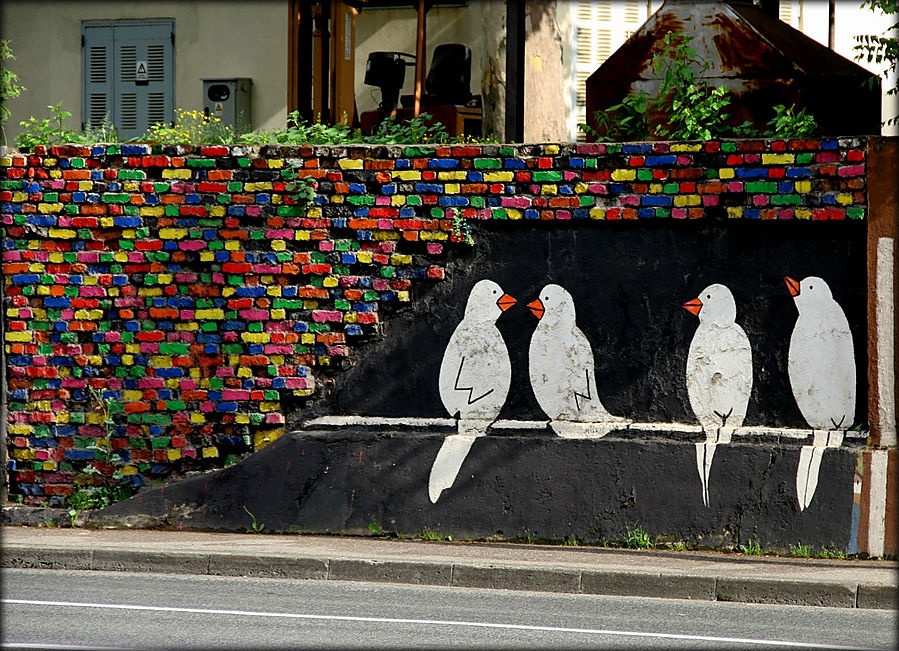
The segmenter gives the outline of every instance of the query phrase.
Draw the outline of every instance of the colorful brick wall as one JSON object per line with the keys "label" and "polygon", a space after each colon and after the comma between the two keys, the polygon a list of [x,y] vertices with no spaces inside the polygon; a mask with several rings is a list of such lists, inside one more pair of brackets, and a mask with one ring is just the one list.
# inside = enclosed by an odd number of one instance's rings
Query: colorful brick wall
{"label": "colorful brick wall", "polygon": [[[170,147],[143,145],[39,148],[32,154],[9,150],[0,155],[4,286],[3,315],[9,419],[8,444],[11,491],[29,503],[60,502],[76,485],[96,481],[84,469],[107,439],[101,416],[93,409],[88,389],[95,386],[113,403],[115,425],[109,443],[123,472],[136,484],[171,472],[216,467],[282,435],[288,410],[297,409],[363,350],[357,344],[380,335],[379,324],[393,308],[415,299],[416,282],[439,282],[460,238],[453,228],[454,208],[473,225],[485,219],[525,228],[528,220],[668,220],[673,229],[681,219],[859,220],[867,215],[864,139],[825,140],[708,142],[700,144],[481,145],[421,147]],[[291,182],[296,173],[317,181],[316,197],[310,205],[297,204]]]}

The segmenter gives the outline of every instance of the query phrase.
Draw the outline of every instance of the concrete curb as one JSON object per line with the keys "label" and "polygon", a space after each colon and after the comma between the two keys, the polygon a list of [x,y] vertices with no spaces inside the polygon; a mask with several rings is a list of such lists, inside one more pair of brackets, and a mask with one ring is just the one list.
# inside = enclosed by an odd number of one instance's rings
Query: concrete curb
{"label": "concrete curb", "polygon": [[3,545],[2,568],[26,568],[139,572],[400,583],[406,584],[621,596],[676,598],[699,600],[877,609],[899,609],[899,589],[896,585],[832,580],[813,581],[788,579],[714,576],[706,574],[608,569],[584,569],[516,564],[480,563],[416,560],[406,561],[288,555],[255,555],[190,551],[137,551],[129,549],[53,549],[12,543]]}

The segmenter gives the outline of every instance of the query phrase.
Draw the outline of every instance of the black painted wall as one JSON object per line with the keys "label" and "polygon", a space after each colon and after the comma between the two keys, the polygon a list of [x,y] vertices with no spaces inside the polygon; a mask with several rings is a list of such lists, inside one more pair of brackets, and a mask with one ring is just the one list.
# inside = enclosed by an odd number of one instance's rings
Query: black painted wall
{"label": "black painted wall", "polygon": [[857,374],[856,425],[866,421],[866,315],[865,226],[864,222],[678,222],[653,220],[644,222],[510,223],[478,225],[474,249],[447,269],[447,279],[418,294],[408,310],[383,318],[387,338],[363,346],[353,368],[336,375],[331,398],[290,414],[293,425],[321,414],[446,417],[437,389],[438,370],[445,345],[462,314],[471,286],[481,278],[491,278],[519,301],[496,322],[509,347],[514,379],[501,419],[544,419],[532,394],[527,373],[528,344],[537,320],[526,307],[546,283],[562,284],[574,297],[579,327],[592,343],[596,359],[598,389],[608,410],[638,422],[695,422],[689,408],[684,377],[688,347],[699,321],[680,306],[712,282],[730,287],[737,305],[737,321],[747,333],[753,349],[754,385],[744,425],[807,427],[791,394],[787,369],[788,342],[798,314],[782,278],[787,275],[800,279],[813,274],[825,279],[848,318],[854,337]]}

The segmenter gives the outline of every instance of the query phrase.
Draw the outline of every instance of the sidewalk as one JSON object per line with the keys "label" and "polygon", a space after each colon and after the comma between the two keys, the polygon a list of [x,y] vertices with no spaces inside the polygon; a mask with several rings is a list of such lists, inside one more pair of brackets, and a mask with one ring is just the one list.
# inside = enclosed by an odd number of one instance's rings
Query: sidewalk
{"label": "sidewalk", "polygon": [[337,536],[177,532],[173,531],[69,529],[4,526],[2,530],[2,567],[205,574],[211,575],[383,582],[572,593],[886,609],[899,609],[899,563],[889,561],[830,560],[740,556],[716,553],[633,550],[492,543],[444,542]]}

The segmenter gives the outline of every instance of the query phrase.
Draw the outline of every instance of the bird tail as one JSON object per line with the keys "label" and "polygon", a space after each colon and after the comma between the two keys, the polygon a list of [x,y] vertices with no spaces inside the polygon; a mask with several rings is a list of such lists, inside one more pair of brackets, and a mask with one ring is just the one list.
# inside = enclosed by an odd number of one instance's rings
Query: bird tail
{"label": "bird tail", "polygon": [[483,431],[476,431],[471,428],[462,429],[464,421],[460,421],[459,428],[462,433],[450,435],[445,438],[431,468],[428,487],[429,497],[432,503],[436,503],[442,492],[452,486],[466,458],[475,439],[486,434],[486,424]]}

